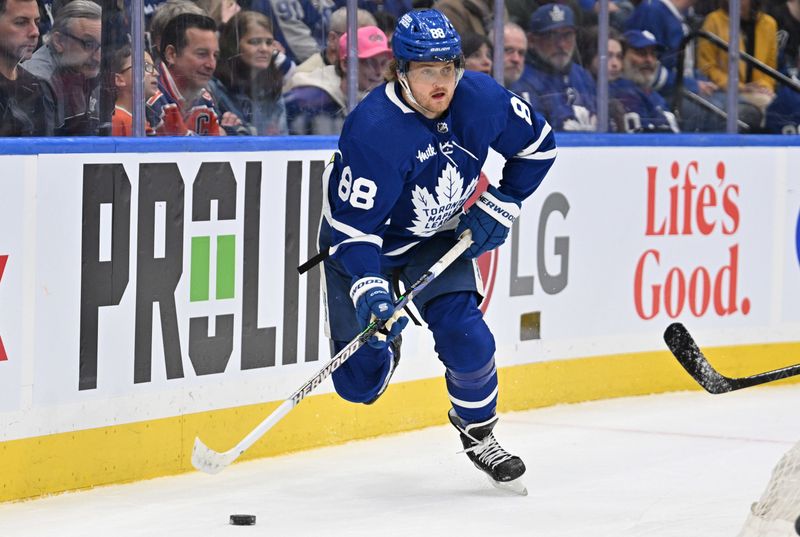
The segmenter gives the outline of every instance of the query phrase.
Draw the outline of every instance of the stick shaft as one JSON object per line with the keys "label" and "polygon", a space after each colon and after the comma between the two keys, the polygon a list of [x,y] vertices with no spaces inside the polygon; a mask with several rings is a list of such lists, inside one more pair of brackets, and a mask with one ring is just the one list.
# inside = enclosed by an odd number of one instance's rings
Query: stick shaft
{"label": "stick shaft", "polygon": [[[216,473],[230,464],[282,419],[308,395],[365,344],[370,337],[382,326],[383,322],[373,321],[307,381],[302,385],[275,410],[260,423],[238,443],[228,451],[221,453],[212,450],[196,438],[192,456],[192,463],[197,469],[211,473]],[[407,290],[407,292],[395,301],[395,309],[401,309],[472,245],[471,233],[465,232],[456,244],[447,252]]]}

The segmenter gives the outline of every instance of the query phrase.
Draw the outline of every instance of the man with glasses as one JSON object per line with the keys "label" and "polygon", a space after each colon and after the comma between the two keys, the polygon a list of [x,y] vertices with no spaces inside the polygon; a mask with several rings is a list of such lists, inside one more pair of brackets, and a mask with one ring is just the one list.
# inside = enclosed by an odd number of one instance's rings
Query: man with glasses
{"label": "man with glasses", "polygon": [[529,51],[529,61],[520,78],[510,89],[522,96],[532,104],[533,109],[543,114],[555,130],[574,131],[596,131],[596,86],[591,74],[574,61],[576,46],[575,15],[569,6],[550,3],[539,7],[531,16],[528,35]]}
{"label": "man with glasses", "polygon": [[0,0],[0,136],[45,136],[52,135],[52,100],[48,99],[43,82],[20,66],[20,61],[30,58],[38,44],[39,32],[39,10],[35,0]]}
{"label": "man with glasses", "polygon": [[622,116],[621,120],[622,124],[617,126],[617,130],[630,133],[651,132],[680,132],[676,118],[670,111],[665,99],[652,88],[660,69],[659,55],[662,48],[653,34],[647,31],[630,30],[624,33],[623,48],[623,63],[622,76],[609,81],[609,97],[619,103]]}
{"label": "man with glasses", "polygon": [[44,79],[55,104],[55,134],[61,136],[76,136],[97,135],[99,127],[99,79],[101,55],[101,7],[90,0],[74,0],[61,8],[56,14],[53,27],[47,44],[35,52],[29,61],[23,62],[23,67],[38,77]]}
{"label": "man with glasses", "polygon": [[[526,469],[520,458],[505,451],[494,437],[498,391],[494,339],[478,307],[484,290],[475,269],[475,258],[503,244],[523,203],[537,188],[554,162],[557,147],[549,124],[524,101],[485,75],[465,71],[460,37],[444,14],[434,9],[408,12],[399,19],[392,41],[394,59],[388,70],[388,81],[372,91],[346,119],[337,151],[324,172],[324,205],[319,241],[324,270],[326,318],[333,352],[338,352],[374,318],[386,321],[383,329],[331,375],[337,393],[348,402],[372,404],[384,393],[400,359],[399,334],[409,319],[395,309],[390,288],[398,289],[400,280],[409,287],[468,230],[472,233],[471,248],[415,297],[414,303],[434,337],[435,349],[446,369],[446,387],[452,406],[447,417],[458,431],[467,456],[498,487],[525,494],[520,478]],[[507,159],[498,186],[490,186],[464,214],[465,203],[474,192],[490,147]]]}

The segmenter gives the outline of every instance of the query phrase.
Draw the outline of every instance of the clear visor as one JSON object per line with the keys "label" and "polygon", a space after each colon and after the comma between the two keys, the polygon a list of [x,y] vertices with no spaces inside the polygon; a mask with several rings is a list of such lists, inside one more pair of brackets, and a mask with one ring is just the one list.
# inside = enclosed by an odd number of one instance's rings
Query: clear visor
{"label": "clear visor", "polygon": [[447,83],[457,81],[463,71],[462,62],[456,61],[451,61],[442,63],[438,62],[419,65],[409,66],[406,75],[410,81],[429,84],[440,83]]}

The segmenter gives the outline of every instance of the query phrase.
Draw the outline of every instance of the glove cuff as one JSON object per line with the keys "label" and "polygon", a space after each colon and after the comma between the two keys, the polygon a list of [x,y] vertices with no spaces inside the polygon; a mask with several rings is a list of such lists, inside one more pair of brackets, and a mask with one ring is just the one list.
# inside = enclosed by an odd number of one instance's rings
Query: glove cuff
{"label": "glove cuff", "polygon": [[389,282],[380,276],[372,275],[366,275],[355,281],[351,286],[349,295],[355,307],[356,306],[360,297],[367,292],[377,288],[389,293]]}
{"label": "glove cuff", "polygon": [[515,219],[520,215],[521,209],[520,203],[512,198],[505,196],[495,189],[491,188],[482,194],[474,204],[480,208],[498,222],[507,228],[511,228]]}

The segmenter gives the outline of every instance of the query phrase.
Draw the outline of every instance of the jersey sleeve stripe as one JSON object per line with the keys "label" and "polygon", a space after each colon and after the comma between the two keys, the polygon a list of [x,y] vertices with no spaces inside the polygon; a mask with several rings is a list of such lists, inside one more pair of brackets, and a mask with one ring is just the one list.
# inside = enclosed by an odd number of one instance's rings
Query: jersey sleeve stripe
{"label": "jersey sleeve stripe", "polygon": [[381,237],[374,235],[364,235],[344,240],[337,244],[330,247],[329,251],[329,255],[333,255],[338,249],[340,247],[346,244],[361,243],[373,244],[377,246],[379,250],[381,249],[383,244],[383,240]]}
{"label": "jersey sleeve stripe", "polygon": [[516,156],[521,157],[526,157],[531,154],[537,151],[541,145],[550,133],[552,129],[550,125],[545,121],[542,129],[540,135],[536,141],[530,145],[519,152]]}
{"label": "jersey sleeve stripe", "polygon": [[333,229],[351,238],[354,238],[369,235],[356,228],[339,221],[331,217],[329,219],[329,223]]}
{"label": "jersey sleeve stripe", "polygon": [[527,156],[518,156],[514,158],[521,158],[527,160],[553,160],[557,155],[558,151],[555,147],[554,149],[548,151],[537,153],[532,154]]}

